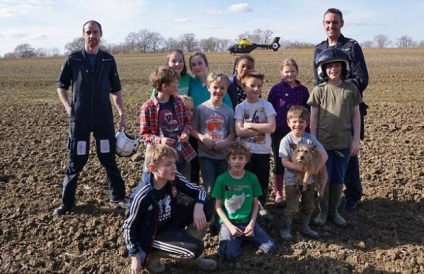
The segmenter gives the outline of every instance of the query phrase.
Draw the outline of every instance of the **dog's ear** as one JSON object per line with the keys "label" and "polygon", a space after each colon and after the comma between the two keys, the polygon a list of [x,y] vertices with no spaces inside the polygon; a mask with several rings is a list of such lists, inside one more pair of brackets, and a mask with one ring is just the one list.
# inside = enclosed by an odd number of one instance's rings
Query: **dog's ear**
{"label": "dog's ear", "polygon": [[294,150],[295,150],[297,146],[296,144],[290,143],[289,145],[293,151]]}
{"label": "dog's ear", "polygon": [[312,145],[310,145],[310,147],[312,150],[316,150],[316,145],[314,144]]}

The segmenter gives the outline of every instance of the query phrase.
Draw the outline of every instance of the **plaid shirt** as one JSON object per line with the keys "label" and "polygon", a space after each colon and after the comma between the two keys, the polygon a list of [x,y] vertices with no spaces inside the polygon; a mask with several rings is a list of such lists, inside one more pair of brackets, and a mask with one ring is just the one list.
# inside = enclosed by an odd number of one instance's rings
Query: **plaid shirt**
{"label": "plaid shirt", "polygon": [[[155,95],[141,106],[140,110],[140,139],[147,144],[153,144],[151,145],[159,144],[161,140],[159,129],[159,121],[158,116],[160,108],[160,105]],[[179,96],[171,96],[170,99],[172,101],[174,108],[179,130],[181,133],[185,133],[190,137],[191,128],[191,124],[186,112],[183,102]],[[188,143],[181,143],[183,148],[182,151],[183,156],[186,162],[191,161],[196,155],[196,153],[191,145],[187,142]]]}

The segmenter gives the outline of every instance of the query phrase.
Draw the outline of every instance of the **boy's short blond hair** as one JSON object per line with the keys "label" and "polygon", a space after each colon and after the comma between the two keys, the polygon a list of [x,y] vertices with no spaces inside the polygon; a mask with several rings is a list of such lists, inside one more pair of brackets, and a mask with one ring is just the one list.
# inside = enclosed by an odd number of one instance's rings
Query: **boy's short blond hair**
{"label": "boy's short blond hair", "polygon": [[176,160],[178,159],[178,155],[177,151],[173,148],[167,145],[161,144],[160,144],[153,146],[149,146],[146,152],[145,157],[145,161],[148,167],[150,165],[155,165],[165,158],[170,157],[168,158],[173,158]]}
{"label": "boy's short blond hair", "polygon": [[241,82],[242,86],[245,86],[246,82],[251,78],[256,78],[262,81],[263,83],[264,79],[264,74],[257,72],[259,71],[253,70],[248,70],[245,75],[242,77]]}
{"label": "boy's short blond hair", "polygon": [[294,118],[300,118],[308,122],[310,121],[310,114],[308,109],[303,106],[299,105],[293,105],[289,110],[287,114],[287,121]]}
{"label": "boy's short blond hair", "polygon": [[168,66],[159,66],[159,67],[155,69],[153,73],[150,74],[149,80],[152,87],[158,91],[161,91],[163,83],[164,84],[170,84],[173,80],[177,79],[177,81],[180,77],[179,73],[174,69]]}
{"label": "boy's short blond hair", "polygon": [[206,80],[206,85],[208,89],[212,83],[215,82],[219,82],[224,81],[227,83],[227,87],[229,86],[230,82],[230,81],[227,75],[221,72],[213,72],[209,73]]}
{"label": "boy's short blond hair", "polygon": [[230,144],[226,153],[226,158],[228,161],[230,157],[234,155],[242,155],[246,157],[247,162],[251,161],[250,160],[250,151],[244,142],[240,141],[241,140],[237,140]]}
{"label": "boy's short blond hair", "polygon": [[295,67],[298,72],[299,70],[298,65],[296,61],[292,58],[288,58],[284,60],[283,60],[280,66],[280,70],[284,68],[282,67],[289,66],[290,66],[290,65]]}

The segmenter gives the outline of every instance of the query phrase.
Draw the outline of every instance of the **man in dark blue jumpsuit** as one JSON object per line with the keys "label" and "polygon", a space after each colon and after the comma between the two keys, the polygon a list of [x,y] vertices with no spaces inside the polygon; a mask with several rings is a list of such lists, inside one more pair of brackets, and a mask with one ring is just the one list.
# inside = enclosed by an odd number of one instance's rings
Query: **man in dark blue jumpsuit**
{"label": "man in dark blue jumpsuit", "polygon": [[[72,53],[66,59],[56,83],[58,95],[70,118],[68,146],[69,156],[65,177],[63,182],[62,203],[54,212],[60,216],[71,210],[75,205],[75,196],[79,172],[82,170],[88,159],[90,138],[90,134],[92,131],[96,141],[97,155],[106,172],[107,181],[110,191],[110,204],[114,207],[125,207],[125,185],[115,159],[115,134],[113,114],[110,98],[111,94],[115,106],[120,116],[119,129],[126,129],[127,125],[124,113],[121,86],[116,64],[113,56],[99,49],[102,35],[101,25],[95,21],[88,21],[83,26],[83,36],[85,40],[84,49]],[[67,90],[72,83],[72,103],[69,102]]]}
{"label": "man in dark blue jumpsuit", "polygon": [[[341,33],[341,29],[344,24],[342,12],[338,9],[330,8],[324,13],[323,26],[326,32],[328,39],[322,42],[316,46],[314,56],[314,69],[315,85],[319,84],[321,81],[317,74],[317,66],[315,62],[316,56],[324,50],[333,47],[342,49],[351,57],[352,61],[350,75],[348,80],[355,84],[363,97],[363,92],[367,87],[369,78],[367,68],[362,50],[358,42],[350,38],[344,37]],[[349,163],[345,177],[345,195],[346,201],[345,206],[345,210],[350,211],[354,211],[362,196],[362,186],[360,176],[358,156],[355,155],[350,157]],[[360,106],[361,124],[360,139],[364,140],[364,116],[366,116],[368,107],[365,103],[361,103]]]}

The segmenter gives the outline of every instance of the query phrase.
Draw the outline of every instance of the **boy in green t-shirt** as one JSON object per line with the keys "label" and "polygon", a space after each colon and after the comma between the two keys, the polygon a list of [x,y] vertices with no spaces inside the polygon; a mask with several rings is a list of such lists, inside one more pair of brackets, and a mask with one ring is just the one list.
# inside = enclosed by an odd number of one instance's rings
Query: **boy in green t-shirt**
{"label": "boy in green t-shirt", "polygon": [[250,157],[250,153],[246,145],[240,141],[236,141],[229,146],[226,157],[230,169],[219,176],[218,177],[212,192],[212,197],[216,199],[215,207],[216,211],[220,218],[221,226],[219,237],[219,255],[228,260],[232,260],[241,255],[241,246],[244,241],[248,241],[258,248],[266,253],[271,253],[277,250],[277,245],[275,240],[269,236],[266,232],[256,221],[259,209],[258,196],[263,195],[257,178],[254,174],[244,169],[244,168]]}

